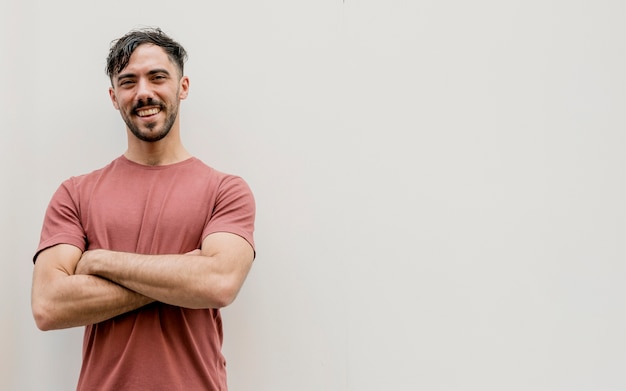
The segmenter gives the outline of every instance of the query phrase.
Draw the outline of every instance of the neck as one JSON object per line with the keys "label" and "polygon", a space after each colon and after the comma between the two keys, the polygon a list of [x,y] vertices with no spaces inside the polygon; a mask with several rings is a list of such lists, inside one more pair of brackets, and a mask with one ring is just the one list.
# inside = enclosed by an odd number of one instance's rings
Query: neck
{"label": "neck", "polygon": [[191,154],[187,153],[175,155],[166,156],[160,155],[147,155],[138,157],[128,151],[124,155],[127,159],[136,163],[149,166],[161,166],[174,164],[185,160],[191,157]]}
{"label": "neck", "polygon": [[161,140],[154,142],[146,142],[140,140],[129,134],[128,148],[124,155],[129,160],[140,164],[153,166],[174,164],[187,159],[191,157],[191,155],[182,144],[178,138],[168,136]]}

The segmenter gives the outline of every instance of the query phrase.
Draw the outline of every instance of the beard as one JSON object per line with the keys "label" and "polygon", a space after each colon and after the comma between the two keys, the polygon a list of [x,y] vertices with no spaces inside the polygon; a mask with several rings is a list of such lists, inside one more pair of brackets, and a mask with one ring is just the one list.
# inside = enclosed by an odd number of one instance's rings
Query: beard
{"label": "beard", "polygon": [[[152,122],[145,125],[148,130],[143,130],[132,121],[133,114],[122,115],[123,119],[131,133],[141,141],[150,142],[156,142],[166,137],[170,131],[177,117],[178,109],[179,105],[177,104],[173,107],[169,107],[165,121],[160,129],[157,129],[158,122]],[[132,113],[144,106],[159,106],[161,112],[167,109],[166,105],[159,101],[150,98],[144,102],[138,102],[133,109]]]}

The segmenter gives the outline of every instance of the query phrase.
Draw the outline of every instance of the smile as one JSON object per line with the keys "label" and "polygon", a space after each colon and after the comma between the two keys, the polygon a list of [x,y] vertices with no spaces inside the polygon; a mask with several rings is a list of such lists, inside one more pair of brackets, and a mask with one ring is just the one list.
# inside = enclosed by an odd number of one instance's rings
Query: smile
{"label": "smile", "polygon": [[137,111],[137,115],[140,117],[144,117],[152,115],[154,115],[160,112],[160,108],[152,108],[148,109],[142,109]]}

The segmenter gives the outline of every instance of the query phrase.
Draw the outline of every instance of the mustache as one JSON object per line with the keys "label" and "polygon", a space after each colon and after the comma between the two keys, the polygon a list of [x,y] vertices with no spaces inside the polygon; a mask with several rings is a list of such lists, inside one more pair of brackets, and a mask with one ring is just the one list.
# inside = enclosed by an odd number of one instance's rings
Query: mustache
{"label": "mustache", "polygon": [[162,109],[164,108],[164,104],[160,101],[156,99],[149,98],[145,100],[140,100],[133,106],[133,110],[137,110],[147,106],[157,106]]}

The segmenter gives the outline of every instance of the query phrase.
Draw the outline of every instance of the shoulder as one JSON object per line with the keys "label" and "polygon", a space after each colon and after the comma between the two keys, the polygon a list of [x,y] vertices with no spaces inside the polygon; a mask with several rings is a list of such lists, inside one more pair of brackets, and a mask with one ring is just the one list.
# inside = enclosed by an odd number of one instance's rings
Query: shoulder
{"label": "shoulder", "polygon": [[208,165],[198,158],[195,157],[190,159],[190,164],[196,172],[212,182],[217,183],[219,188],[225,189],[236,188],[244,188],[249,190],[248,184],[244,178],[239,175],[220,170]]}
{"label": "shoulder", "polygon": [[57,193],[62,192],[67,193],[73,196],[85,191],[88,191],[94,187],[101,179],[105,175],[113,170],[120,165],[119,162],[121,158],[117,158],[105,166],[86,173],[81,174],[68,177],[61,183],[57,190]]}

